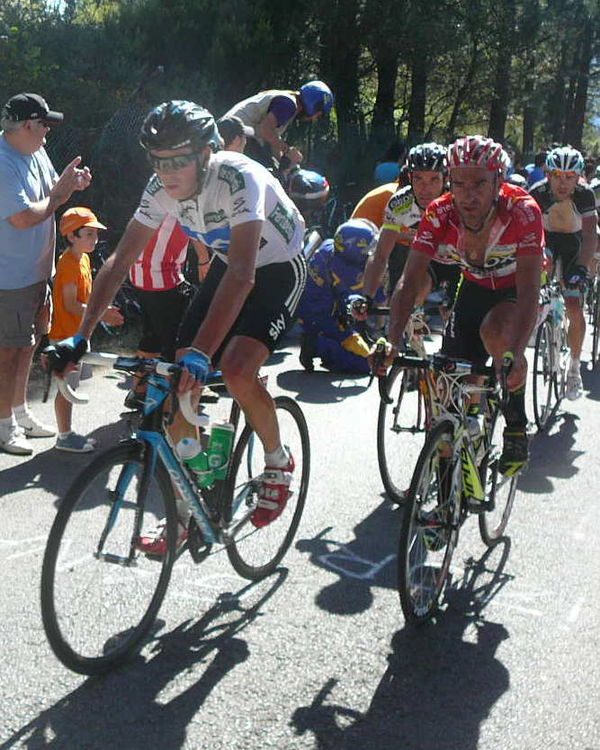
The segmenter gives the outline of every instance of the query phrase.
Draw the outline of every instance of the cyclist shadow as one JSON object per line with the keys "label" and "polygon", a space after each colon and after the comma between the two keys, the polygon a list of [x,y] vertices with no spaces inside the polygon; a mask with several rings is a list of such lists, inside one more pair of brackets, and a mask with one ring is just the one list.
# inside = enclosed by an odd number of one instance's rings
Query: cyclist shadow
{"label": "cyclist shadow", "polygon": [[600,369],[595,369],[591,370],[584,366],[582,366],[581,371],[582,380],[586,398],[597,401],[600,400]]}
{"label": "cyclist shadow", "polygon": [[[106,750],[144,750],[180,748],[186,745],[186,728],[215,687],[238,665],[249,657],[248,644],[239,635],[261,616],[261,609],[287,579],[288,569],[279,569],[269,578],[245,586],[237,592],[221,594],[213,606],[198,621],[187,621],[157,639],[151,646],[147,660],[141,656],[128,665],[103,677],[89,678],[81,686],[17,731],[0,746],[0,750],[19,747],[35,750],[42,748],[102,748]],[[182,679],[183,690],[171,687],[177,674],[188,675]],[[200,678],[191,682],[188,674],[201,670]]]}
{"label": "cyclist shadow", "polygon": [[47,450],[35,454],[29,459],[11,467],[2,470],[2,494],[5,496],[25,491],[29,489],[43,489],[59,498],[66,492],[73,480],[105,447],[116,444],[126,433],[124,422],[120,421],[97,428],[89,433],[89,437],[94,437],[98,444],[96,450],[86,454],[78,454],[56,451],[51,443]]}
{"label": "cyclist shadow", "polygon": [[[502,572],[510,549],[510,541],[505,539],[477,561],[471,561],[461,581],[447,592],[447,608],[433,621],[421,627],[405,627],[393,636],[387,667],[364,714],[349,707],[325,701],[338,682],[332,678],[327,682],[309,706],[297,708],[292,717],[291,726],[298,735],[313,732],[318,750],[439,750],[476,750],[481,726],[498,700],[509,688],[509,672],[497,656],[499,645],[510,635],[503,625],[483,619],[483,610],[510,578]],[[491,557],[499,554],[497,565],[491,565]]]}
{"label": "cyclist shadow", "polygon": [[397,551],[398,528],[400,520],[398,510],[385,501],[354,528],[355,539],[345,545],[328,537],[332,527],[327,527],[312,539],[297,540],[296,547],[299,551],[309,554],[312,563],[339,576],[338,580],[324,587],[316,596],[316,604],[322,609],[337,615],[351,615],[368,610],[373,601],[373,587],[396,588],[395,562]]}
{"label": "cyclist shadow", "polygon": [[527,471],[519,478],[518,491],[543,494],[553,491],[554,486],[550,478],[568,479],[578,473],[579,469],[575,464],[576,460],[586,451],[575,451],[578,416],[564,412],[559,412],[548,432],[538,433],[531,442],[529,465]]}
{"label": "cyclist shadow", "polygon": [[310,373],[303,370],[290,370],[277,374],[277,385],[283,390],[297,393],[295,399],[300,402],[311,403],[324,403],[339,402],[349,397],[359,395],[365,391],[368,383],[368,376],[352,375],[344,375],[327,371],[317,371]]}

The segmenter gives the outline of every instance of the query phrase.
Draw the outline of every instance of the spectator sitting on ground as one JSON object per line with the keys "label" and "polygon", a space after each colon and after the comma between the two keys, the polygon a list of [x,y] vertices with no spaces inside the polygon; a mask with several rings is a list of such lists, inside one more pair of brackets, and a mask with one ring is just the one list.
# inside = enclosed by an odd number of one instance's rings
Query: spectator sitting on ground
{"label": "spectator sitting on ground", "polygon": [[223,140],[225,150],[244,153],[247,143],[247,138],[254,136],[254,130],[246,126],[239,117],[233,115],[224,117],[217,121],[218,130]]}

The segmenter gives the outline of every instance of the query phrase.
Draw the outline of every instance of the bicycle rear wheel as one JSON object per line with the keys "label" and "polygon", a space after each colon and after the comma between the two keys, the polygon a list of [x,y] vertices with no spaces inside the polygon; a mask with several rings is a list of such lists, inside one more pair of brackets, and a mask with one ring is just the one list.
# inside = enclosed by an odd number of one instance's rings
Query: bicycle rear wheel
{"label": "bicycle rear wheel", "polygon": [[386,380],[388,393],[392,403],[380,401],[377,426],[377,453],[380,475],[387,495],[392,502],[403,503],[410,479],[410,467],[414,466],[423,443],[429,422],[426,402],[421,389],[421,375],[419,370],[393,367]]}
{"label": "bicycle rear wheel", "polygon": [[552,321],[548,318],[539,325],[536,336],[532,373],[532,392],[535,423],[539,431],[543,431],[547,426],[552,415],[557,406],[557,392],[555,358],[555,352],[553,342],[554,334]]}
{"label": "bicycle rear wheel", "polygon": [[400,533],[398,557],[398,589],[402,608],[406,621],[410,623],[423,623],[431,617],[436,610],[448,576],[453,553],[457,542],[460,510],[460,467],[455,460],[453,442],[454,438],[452,422],[445,420],[434,427],[429,434],[417,461],[407,498]]}
{"label": "bicycle rear wheel", "polygon": [[597,276],[594,280],[592,291],[592,312],[590,322],[592,326],[592,344],[591,359],[592,367],[595,367],[598,362],[598,358],[600,342],[600,281]]}
{"label": "bicycle rear wheel", "polygon": [[502,448],[503,432],[502,428],[503,422],[497,403],[493,405],[494,412],[489,417],[489,428],[486,453],[481,464],[480,471],[482,481],[485,491],[486,510],[478,516],[480,533],[482,540],[487,546],[492,547],[503,537],[512,509],[518,482],[518,475],[508,477],[501,474],[498,469]]}
{"label": "bicycle rear wheel", "polygon": [[[152,467],[140,443],[130,441],[111,448],[97,457],[76,479],[62,501],[50,533],[43,561],[41,585],[41,603],[44,628],[53,651],[60,661],[72,671],[90,675],[109,671],[135,654],[152,628],[167,588],[174,558],[176,527],[176,510],[172,487],[162,464]],[[161,518],[166,518],[168,551],[163,559],[151,560],[133,548],[141,529],[154,525]]]}
{"label": "bicycle rear wheel", "polygon": [[226,492],[228,504],[224,511],[226,519],[234,525],[233,539],[226,548],[231,564],[239,575],[252,580],[257,580],[270,574],[276,569],[292,542],[297,530],[304,507],[310,474],[310,446],[308,430],[303,413],[296,402],[284,395],[274,398],[282,441],[291,451],[295,464],[289,499],[282,514],[268,525],[258,529],[253,526],[250,518],[258,499],[257,493],[260,477],[264,469],[264,452],[260,441],[249,425],[245,426],[236,445],[231,461]]}

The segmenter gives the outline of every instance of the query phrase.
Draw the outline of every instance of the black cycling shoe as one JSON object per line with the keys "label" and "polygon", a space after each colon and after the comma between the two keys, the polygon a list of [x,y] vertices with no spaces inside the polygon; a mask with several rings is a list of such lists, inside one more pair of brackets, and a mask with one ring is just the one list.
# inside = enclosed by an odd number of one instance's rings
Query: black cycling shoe
{"label": "black cycling shoe", "polygon": [[529,456],[528,452],[529,438],[524,430],[517,430],[509,428],[505,428],[503,435],[503,450],[499,462],[498,468],[500,473],[505,476],[513,476],[521,471],[526,466]]}
{"label": "black cycling shoe", "polygon": [[307,334],[302,334],[301,345],[299,359],[302,366],[307,372],[314,372],[314,367],[313,360],[315,356],[315,345],[314,337]]}
{"label": "black cycling shoe", "polygon": [[128,393],[124,401],[124,405],[127,409],[136,410],[140,410],[143,408],[145,400],[145,393],[136,391],[133,389],[128,392]]}

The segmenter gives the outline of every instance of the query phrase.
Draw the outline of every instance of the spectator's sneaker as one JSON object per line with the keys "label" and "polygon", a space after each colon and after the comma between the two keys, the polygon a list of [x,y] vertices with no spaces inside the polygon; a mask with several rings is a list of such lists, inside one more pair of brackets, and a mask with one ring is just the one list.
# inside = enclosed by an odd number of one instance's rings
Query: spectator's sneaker
{"label": "spectator's sneaker", "polygon": [[74,432],[71,432],[63,438],[58,437],[54,448],[63,451],[77,453],[87,453],[94,450],[95,440],[86,438],[86,436],[80,435]]}
{"label": "spectator's sneaker", "polygon": [[571,372],[568,372],[566,380],[566,390],[565,394],[567,399],[573,401],[579,399],[583,393],[583,385],[581,375],[579,371],[575,371]]}
{"label": "spectator's sneaker", "polygon": [[447,544],[449,537],[449,530],[446,520],[446,509],[438,507],[430,511],[420,513],[418,521],[424,545],[428,551],[440,551]]}
{"label": "spectator's sneaker", "polygon": [[498,468],[500,473],[505,476],[512,476],[520,472],[526,465],[528,458],[528,448],[529,440],[525,430],[512,430],[505,428],[503,435],[503,450],[499,462]]}
{"label": "spectator's sneaker", "polygon": [[258,528],[266,526],[281,515],[291,494],[289,487],[292,481],[295,464],[292,456],[290,454],[288,466],[282,468],[276,468],[266,467],[261,478],[257,507],[250,517],[252,524]]}
{"label": "spectator's sneaker", "polygon": [[305,333],[302,335],[299,359],[302,366],[307,372],[314,372],[314,367],[313,361],[315,354],[314,337]]}
{"label": "spectator's sneaker", "polygon": [[[161,519],[155,528],[144,534],[137,539],[135,546],[137,550],[147,555],[160,558],[165,557],[167,550],[167,530],[166,519]],[[178,518],[177,529],[177,535],[176,549],[178,549],[187,541],[189,534],[187,526]]]}
{"label": "spectator's sneaker", "polygon": [[38,421],[36,418],[29,414],[17,418],[17,423],[27,438],[38,438],[53,437],[57,434],[55,429]]}
{"label": "spectator's sneaker", "polygon": [[20,428],[16,424],[12,424],[9,428],[6,438],[4,438],[4,435],[0,435],[0,449],[7,453],[18,455],[31,455],[33,451]]}

